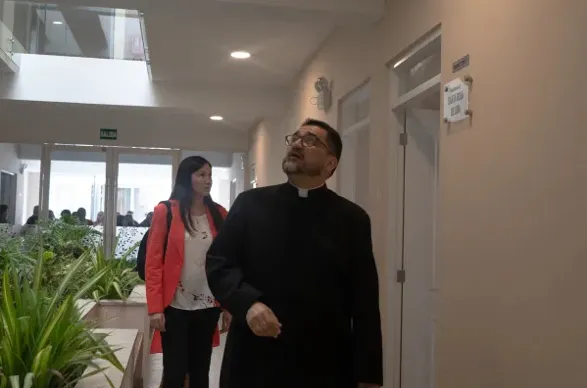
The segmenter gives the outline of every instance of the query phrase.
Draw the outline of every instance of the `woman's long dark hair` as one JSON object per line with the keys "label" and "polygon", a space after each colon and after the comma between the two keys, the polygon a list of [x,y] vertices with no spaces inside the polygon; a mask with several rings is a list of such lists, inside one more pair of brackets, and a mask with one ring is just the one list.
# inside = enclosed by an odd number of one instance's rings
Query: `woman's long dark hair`
{"label": "woman's long dark hair", "polygon": [[[191,234],[195,229],[192,219],[190,215],[192,203],[194,195],[192,184],[192,175],[197,171],[207,165],[212,168],[211,162],[200,156],[191,156],[183,160],[179,165],[174,186],[169,200],[178,200],[180,211],[182,221],[187,231]],[[217,205],[210,196],[204,196],[204,205],[209,209],[216,230],[219,231],[223,223],[223,218],[219,210]]]}

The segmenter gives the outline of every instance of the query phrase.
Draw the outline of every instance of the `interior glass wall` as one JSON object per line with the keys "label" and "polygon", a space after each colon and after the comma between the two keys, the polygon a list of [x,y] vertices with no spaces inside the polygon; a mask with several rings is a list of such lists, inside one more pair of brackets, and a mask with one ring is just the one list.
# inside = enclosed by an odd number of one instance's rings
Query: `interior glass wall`
{"label": "interior glass wall", "polygon": [[230,198],[231,183],[230,172],[230,168],[222,167],[213,167],[212,172],[212,178],[213,182],[210,196],[218,203],[227,209],[229,209],[231,203]]}
{"label": "interior glass wall", "polygon": [[138,252],[137,246],[151,225],[153,211],[159,202],[169,199],[172,187],[173,154],[162,154],[128,153],[121,151],[117,157],[118,167],[115,210],[116,214],[116,234],[117,240],[115,253],[117,257],[127,256],[135,259]]}
{"label": "interior glass wall", "polygon": [[116,210],[118,215],[126,217],[118,221],[117,226],[150,226],[148,218],[158,203],[169,198],[172,187],[172,155],[129,154],[119,154],[118,178]]}
{"label": "interior glass wall", "polygon": [[15,51],[33,54],[85,57],[108,59],[137,60],[144,61],[146,48],[141,12],[134,10],[76,6],[64,4],[51,4],[35,2],[0,0],[4,16],[0,15],[0,20],[4,19],[4,28],[0,28],[0,37],[3,31],[10,31],[12,40],[11,45]]}
{"label": "interior glass wall", "polygon": [[[105,206],[105,200],[103,188],[106,177],[106,153],[96,149],[92,151],[71,151],[55,149],[50,153],[50,167],[48,191],[48,220],[80,224],[89,226],[100,225],[103,221],[102,217]],[[25,213],[24,224],[28,226],[37,224],[42,216],[39,212],[40,205],[39,196],[41,184],[42,164],[41,160],[28,159],[23,161],[26,166],[26,175],[27,197],[25,201]],[[30,146],[22,146],[22,154],[31,157],[36,153],[36,147],[31,151]],[[94,243],[103,244],[103,237],[101,233],[95,235]]]}
{"label": "interior glass wall", "polygon": [[5,65],[9,65],[10,70],[15,71],[16,67],[12,67],[8,64],[18,66],[18,54],[27,52],[24,46],[25,42],[19,32],[27,30],[26,22],[30,17],[30,9],[27,7],[21,7],[19,2],[0,0],[0,72]]}
{"label": "interior glass wall", "polygon": [[104,211],[105,201],[104,191],[106,176],[106,153],[94,152],[76,152],[74,156],[85,157],[89,160],[61,160],[55,159],[55,154],[59,155],[60,151],[52,153],[50,180],[49,203],[50,214],[57,218],[67,214],[77,216],[80,222],[90,225],[99,224],[104,221],[101,217]]}
{"label": "interior glass wall", "polygon": [[[46,217],[55,221],[89,226],[96,231],[94,243],[104,245],[106,252],[111,252],[117,258],[135,259],[137,252],[137,247],[150,224],[150,217],[154,208],[160,201],[168,199],[172,188],[172,172],[179,154],[178,150],[157,150],[94,146],[58,145],[44,144],[38,160],[26,159],[29,174],[42,177],[36,187],[36,192],[26,204],[30,215],[27,223],[35,224]],[[36,154],[25,149],[24,153],[30,156]]]}
{"label": "interior glass wall", "polygon": [[7,234],[18,234],[21,230],[22,226],[33,213],[34,206],[38,204],[40,174],[27,166],[31,164],[39,163],[39,160],[24,160],[23,149],[26,148],[39,151],[40,145],[23,145],[8,143],[0,143],[0,237]]}
{"label": "interior glass wall", "polygon": [[152,213],[157,203],[169,199],[176,169],[182,158],[193,155],[203,155],[213,164],[211,197],[218,203],[228,209],[231,203],[231,197],[237,194],[236,178],[244,179],[232,173],[233,154],[229,153],[201,152],[170,150],[158,150],[94,146],[6,144],[0,144],[0,209],[8,209],[0,215],[0,233],[13,235],[30,230],[22,225],[44,223],[45,216],[53,220],[80,223],[98,231],[96,243],[103,244],[118,257],[126,255],[130,260],[136,257],[136,247],[150,226]]}

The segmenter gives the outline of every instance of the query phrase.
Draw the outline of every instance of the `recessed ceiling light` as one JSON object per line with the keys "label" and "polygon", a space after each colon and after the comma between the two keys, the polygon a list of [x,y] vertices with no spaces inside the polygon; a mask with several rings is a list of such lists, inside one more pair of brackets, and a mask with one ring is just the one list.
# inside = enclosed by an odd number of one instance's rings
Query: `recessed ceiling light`
{"label": "recessed ceiling light", "polygon": [[249,52],[243,51],[235,51],[231,53],[231,57],[232,57],[236,59],[247,59],[251,57],[251,55]]}
{"label": "recessed ceiling light", "polygon": [[61,25],[64,23],[61,21],[53,21],[53,24],[56,25]]}
{"label": "recessed ceiling light", "polygon": [[223,117],[221,116],[213,115],[215,116],[210,116],[210,120],[217,121],[222,121],[223,119]]}

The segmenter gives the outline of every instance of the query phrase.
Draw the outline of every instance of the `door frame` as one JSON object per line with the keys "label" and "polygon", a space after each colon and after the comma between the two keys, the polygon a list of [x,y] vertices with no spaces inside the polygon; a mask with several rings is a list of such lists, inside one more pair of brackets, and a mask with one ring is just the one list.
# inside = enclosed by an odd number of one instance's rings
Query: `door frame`
{"label": "door frame", "polygon": [[[404,260],[405,190],[406,174],[405,167],[407,134],[406,130],[407,110],[417,106],[422,101],[441,88],[441,72],[404,93],[401,92],[401,71],[431,52],[442,37],[441,24],[438,24],[387,63],[390,95],[389,116],[395,130],[390,137],[389,149],[391,154],[395,154],[397,158],[391,160],[391,165],[396,174],[395,179],[390,179],[390,203],[388,217],[390,229],[395,235],[390,238],[395,242],[389,251],[389,261],[391,270],[388,281],[388,298],[392,305],[388,315],[391,328],[391,333],[389,342],[392,349],[389,353],[394,363],[392,387],[403,388],[402,382],[403,354],[403,339],[404,283],[409,276],[404,271]],[[432,383],[434,386],[435,364],[435,358],[433,353],[431,363]],[[437,205],[434,205],[434,224],[437,219]],[[433,238],[436,239],[436,225]],[[436,178],[438,182],[438,165]],[[439,114],[439,123],[441,118]]]}
{"label": "door frame", "polygon": [[[354,202],[356,201],[356,190],[351,193],[345,192],[349,185],[355,188],[356,184],[357,154],[357,143],[360,135],[369,131],[370,131],[370,118],[368,117],[352,125],[341,130],[341,135],[343,142],[347,148],[346,152],[347,154],[340,169],[337,169],[337,180],[336,178],[337,193]],[[344,167],[346,167],[351,165],[351,171],[347,171]],[[369,166],[363,166],[369,171]],[[348,179],[350,183],[344,182]]]}
{"label": "door frame", "polygon": [[[350,186],[355,187],[357,151],[356,147],[359,136],[367,131],[370,131],[370,119],[371,89],[370,78],[367,78],[338,100],[338,110],[337,125],[342,139],[347,149],[345,157],[339,165],[336,172],[336,192],[340,195],[354,202],[356,199],[356,191],[349,193],[345,190]],[[365,116],[359,113],[360,105],[366,102],[368,109]],[[346,119],[350,116],[353,116],[353,122],[348,123]],[[345,182],[345,178],[350,179],[349,186]],[[351,171],[347,171],[346,167],[351,167]],[[370,199],[366,198],[370,208]],[[368,172],[370,166],[365,166]]]}
{"label": "door frame", "polygon": [[40,219],[47,219],[49,214],[49,196],[50,188],[51,156],[54,151],[65,151],[88,152],[105,153],[105,178],[104,219],[103,239],[104,248],[107,253],[114,253],[116,246],[116,205],[117,201],[118,175],[120,160],[120,155],[144,154],[149,155],[167,155],[171,156],[172,162],[172,184],[174,184],[177,170],[180,162],[181,154],[181,149],[175,149],[149,148],[143,147],[131,147],[96,145],[79,145],[48,143],[42,144],[41,161],[41,165],[39,197],[40,215]]}
{"label": "door frame", "polygon": [[[0,170],[0,175],[5,174],[11,177],[10,197],[9,210],[9,215],[8,219],[12,221],[12,224],[16,224],[16,206],[18,194],[18,174],[7,170]],[[2,190],[2,187],[0,187],[0,190]],[[1,179],[0,184],[1,186]]]}

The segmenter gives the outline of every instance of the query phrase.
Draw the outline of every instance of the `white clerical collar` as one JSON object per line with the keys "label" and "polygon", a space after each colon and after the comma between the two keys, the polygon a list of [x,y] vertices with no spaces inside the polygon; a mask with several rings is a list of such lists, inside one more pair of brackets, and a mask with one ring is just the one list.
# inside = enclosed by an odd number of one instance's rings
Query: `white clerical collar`
{"label": "white clerical collar", "polygon": [[303,198],[307,198],[309,194],[309,192],[313,190],[318,189],[324,186],[324,184],[314,187],[315,188],[306,189],[298,187],[295,185],[290,181],[289,183],[294,187],[296,188],[298,192],[298,196]]}

